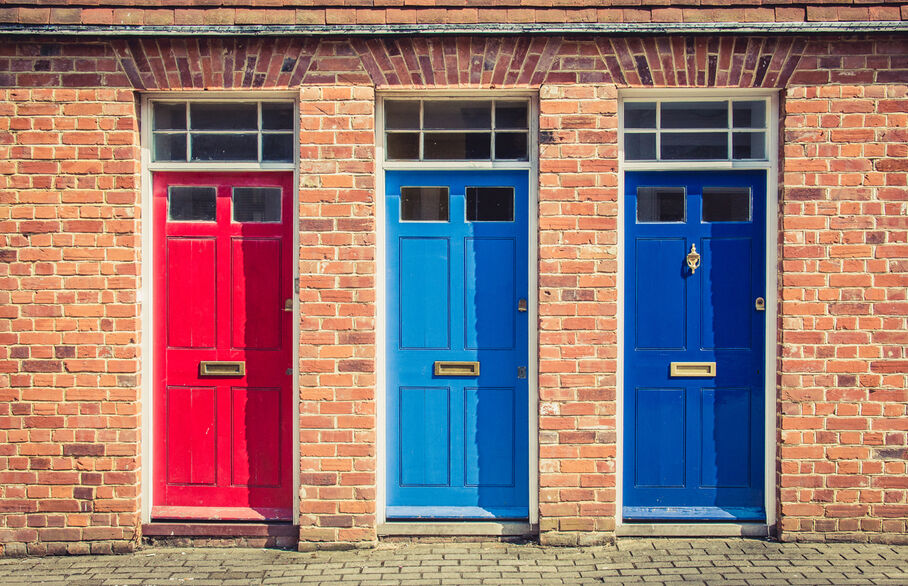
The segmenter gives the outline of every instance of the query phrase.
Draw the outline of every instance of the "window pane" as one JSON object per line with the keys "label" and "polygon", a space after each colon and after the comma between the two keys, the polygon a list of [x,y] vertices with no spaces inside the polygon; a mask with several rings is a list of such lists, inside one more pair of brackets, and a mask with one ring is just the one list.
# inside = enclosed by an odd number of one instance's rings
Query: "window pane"
{"label": "window pane", "polygon": [[464,160],[489,159],[491,155],[490,148],[491,133],[426,133],[424,137],[424,159],[445,159]]}
{"label": "window pane", "polygon": [[262,129],[267,130],[292,130],[294,127],[293,121],[294,115],[294,108],[293,104],[285,103],[262,103]]}
{"label": "window pane", "polygon": [[262,134],[262,161],[293,161],[293,134]]}
{"label": "window pane", "polygon": [[625,135],[625,160],[656,160],[656,135],[653,133],[629,133]]}
{"label": "window pane", "polygon": [[637,222],[683,222],[685,218],[685,192],[683,188],[677,187],[668,188],[654,187],[637,187]]}
{"label": "window pane", "polygon": [[186,103],[174,104],[170,104],[154,103],[154,130],[186,130]]}
{"label": "window pane", "polygon": [[258,130],[258,125],[257,105],[245,103],[219,103],[221,104],[199,102],[190,104],[190,122],[192,130]]}
{"label": "window pane", "polygon": [[687,132],[683,133],[661,133],[661,159],[692,159],[696,160],[703,159],[715,159],[726,160],[728,156],[727,147],[728,137],[727,133],[706,133]]}
{"label": "window pane", "polygon": [[765,125],[766,109],[766,105],[764,101],[743,101],[739,102],[733,102],[732,109],[733,126],[736,128],[763,128]]}
{"label": "window pane", "polygon": [[186,161],[186,134],[182,133],[174,134],[156,134],[154,136],[154,159],[157,161]]}
{"label": "window pane", "polygon": [[660,124],[661,128],[728,128],[728,101],[720,102],[662,102],[661,107],[661,117]]}
{"label": "window pane", "polygon": [[238,222],[281,222],[281,189],[268,187],[234,187],[232,192],[233,202],[233,221]]}
{"label": "window pane", "polygon": [[173,221],[216,221],[216,187],[200,187],[170,186],[168,190],[168,199],[169,219]]}
{"label": "window pane", "polygon": [[466,187],[466,216],[468,221],[514,221],[514,187]]}
{"label": "window pane", "polygon": [[495,134],[495,159],[527,159],[528,139],[527,133],[514,133],[510,132],[504,133],[499,132]]}
{"label": "window pane", "polygon": [[447,187],[401,187],[401,221],[449,221],[449,193]]}
{"label": "window pane", "polygon": [[702,194],[702,221],[707,222],[746,222],[751,220],[751,189],[746,187],[733,187],[729,188],[717,187],[705,187]]}
{"label": "window pane", "polygon": [[419,101],[386,101],[384,106],[385,112],[385,127],[388,129],[420,129]]}
{"label": "window pane", "polygon": [[765,136],[764,132],[744,133],[733,133],[733,159],[766,159],[765,146]]}
{"label": "window pane", "polygon": [[419,157],[419,133],[389,133],[387,136],[387,142],[388,158],[398,160],[417,160]]}
{"label": "window pane", "polygon": [[637,103],[631,102],[624,105],[624,127],[636,129],[656,128],[656,103]]}
{"label": "window pane", "polygon": [[496,102],[495,107],[495,127],[501,129],[528,129],[528,102]]}
{"label": "window pane", "polygon": [[258,143],[256,134],[192,134],[192,161],[208,161],[217,160],[234,161],[245,160],[258,161]]}
{"label": "window pane", "polygon": [[424,128],[429,129],[491,129],[491,102],[485,101],[426,101],[423,106],[424,110]]}

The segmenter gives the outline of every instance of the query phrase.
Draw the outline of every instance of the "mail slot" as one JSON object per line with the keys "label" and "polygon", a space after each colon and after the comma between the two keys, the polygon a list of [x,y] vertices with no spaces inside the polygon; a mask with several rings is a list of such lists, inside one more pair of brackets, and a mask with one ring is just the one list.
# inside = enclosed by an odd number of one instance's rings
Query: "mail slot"
{"label": "mail slot", "polygon": [[245,376],[245,361],[200,361],[199,366],[200,376]]}
{"label": "mail slot", "polygon": [[716,377],[716,362],[670,362],[670,376],[675,377]]}
{"label": "mail slot", "polygon": [[480,372],[480,362],[452,361],[434,361],[434,375],[439,376],[479,376]]}

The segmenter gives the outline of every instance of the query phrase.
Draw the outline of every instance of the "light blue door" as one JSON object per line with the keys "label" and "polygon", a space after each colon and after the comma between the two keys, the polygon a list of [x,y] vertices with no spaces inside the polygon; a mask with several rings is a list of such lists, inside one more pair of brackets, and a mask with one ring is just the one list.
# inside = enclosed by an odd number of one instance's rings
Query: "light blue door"
{"label": "light blue door", "polygon": [[626,233],[625,244],[625,341],[623,517],[627,520],[764,520],[764,451],[765,229],[766,175],[764,171],[719,171],[715,172],[628,172],[625,176]]}
{"label": "light blue door", "polygon": [[527,268],[528,176],[526,171],[388,171],[386,177],[388,283],[387,458],[388,518],[524,519],[528,517],[528,355]]}

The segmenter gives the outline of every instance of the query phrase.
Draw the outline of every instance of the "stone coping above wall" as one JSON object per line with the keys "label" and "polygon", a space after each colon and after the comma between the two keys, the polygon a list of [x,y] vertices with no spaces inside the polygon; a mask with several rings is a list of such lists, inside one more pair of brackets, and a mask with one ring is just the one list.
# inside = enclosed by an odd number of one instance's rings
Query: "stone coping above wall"
{"label": "stone coping above wall", "polygon": [[[166,27],[170,26],[295,25],[303,27],[374,27],[384,25],[423,25],[430,28],[461,25],[514,26],[520,32],[533,25],[588,27],[599,25],[619,29],[619,24],[688,24],[705,25],[745,23],[897,23],[908,20],[908,3],[879,0],[872,4],[844,2],[813,5],[746,0],[730,7],[718,0],[686,0],[670,7],[659,1],[623,0],[612,2],[600,0],[512,0],[473,2],[446,0],[437,2],[406,0],[332,1],[310,2],[299,0],[222,0],[211,6],[203,6],[205,0],[180,6],[178,2],[109,0],[81,6],[71,0],[18,0],[0,8],[0,33],[3,25],[150,26]],[[569,32],[561,29],[537,32]],[[454,32],[480,32],[475,30],[458,30]],[[782,33],[799,31],[780,29]],[[641,29],[626,32],[647,32]]]}

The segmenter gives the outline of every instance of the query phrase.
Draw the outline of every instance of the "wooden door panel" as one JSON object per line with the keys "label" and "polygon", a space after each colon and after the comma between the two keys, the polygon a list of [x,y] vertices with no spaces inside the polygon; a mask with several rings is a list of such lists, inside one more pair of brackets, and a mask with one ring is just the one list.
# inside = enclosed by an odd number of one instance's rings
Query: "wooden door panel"
{"label": "wooden door panel", "polygon": [[168,237],[166,247],[167,297],[166,304],[168,346],[172,348],[215,348],[217,335],[217,324],[215,308],[217,300],[217,243],[214,237],[197,238]]}
{"label": "wooden door panel", "polygon": [[165,441],[167,456],[167,482],[174,484],[188,484],[213,485],[217,482],[216,455],[217,423],[216,412],[217,400],[215,387],[183,387],[171,386],[166,389],[165,403],[167,431]]}
{"label": "wooden door panel", "polygon": [[281,240],[277,238],[250,238],[234,237],[231,242],[231,348],[238,349],[273,350],[281,347],[281,322],[284,305],[281,282],[284,277],[281,272],[282,260]]}
{"label": "wooden door panel", "polygon": [[230,443],[232,454],[231,481],[232,486],[271,487],[279,486],[281,478],[281,467],[285,464],[281,452],[281,420],[291,414],[281,412],[280,388],[257,388],[231,387],[231,439]]}

